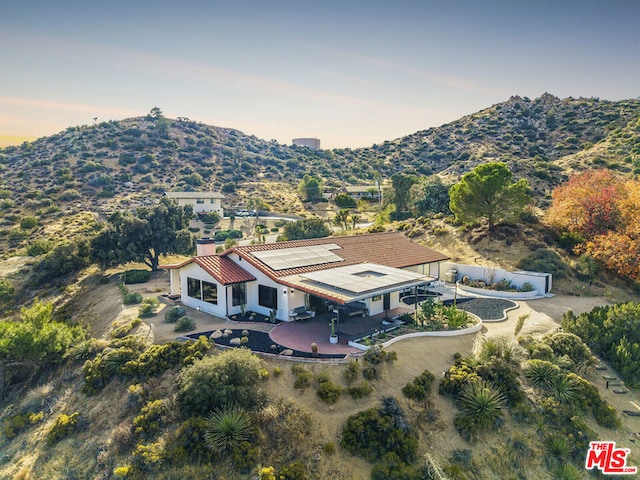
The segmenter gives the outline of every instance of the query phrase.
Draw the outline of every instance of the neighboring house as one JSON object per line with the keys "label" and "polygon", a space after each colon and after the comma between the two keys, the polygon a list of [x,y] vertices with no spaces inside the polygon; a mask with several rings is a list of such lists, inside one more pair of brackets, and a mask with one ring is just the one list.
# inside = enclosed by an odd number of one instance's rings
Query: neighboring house
{"label": "neighboring house", "polygon": [[368,186],[347,186],[345,189],[347,194],[349,195],[357,201],[363,198],[370,198],[376,201],[380,201],[381,197],[380,195],[380,191],[377,186],[373,185]]}
{"label": "neighboring house", "polygon": [[179,192],[171,191],[164,194],[169,198],[177,200],[179,206],[192,205],[194,213],[211,212],[215,212],[219,214],[222,219],[223,213],[222,200],[226,197],[218,192]]}
{"label": "neighboring house", "polygon": [[372,315],[400,306],[400,292],[408,288],[427,284],[440,277],[439,263],[448,260],[447,256],[414,242],[397,233],[381,233],[343,237],[335,237],[235,247],[221,254],[215,254],[215,244],[209,240],[198,240],[198,255],[180,264],[160,267],[170,271],[171,295],[180,296],[182,304],[222,317],[241,313],[242,307],[266,316],[275,310],[277,319],[291,321],[290,312],[301,306],[322,313],[338,306],[358,307]]}

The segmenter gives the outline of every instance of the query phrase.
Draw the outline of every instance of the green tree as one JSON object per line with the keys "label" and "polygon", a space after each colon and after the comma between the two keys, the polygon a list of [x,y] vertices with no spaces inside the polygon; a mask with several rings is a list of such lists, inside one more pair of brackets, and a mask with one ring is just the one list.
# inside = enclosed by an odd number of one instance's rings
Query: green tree
{"label": "green tree", "polygon": [[333,221],[336,226],[338,226],[344,230],[347,230],[349,227],[349,210],[345,208],[346,209],[340,209],[336,214]]}
{"label": "green tree", "polygon": [[304,201],[311,202],[316,202],[322,200],[323,187],[321,178],[315,175],[305,174],[303,178],[298,185],[298,189],[303,198]]}
{"label": "green tree", "polygon": [[334,197],[334,201],[339,208],[356,208],[356,201],[351,196],[346,193],[340,193]]}
{"label": "green tree", "polygon": [[427,213],[443,213],[447,214],[450,212],[449,205],[450,201],[449,194],[449,188],[443,184],[440,178],[435,176],[423,177],[411,187],[410,194],[411,202],[417,216],[423,215]]}
{"label": "green tree", "polygon": [[299,220],[294,222],[290,222],[285,225],[283,230],[286,240],[296,240],[328,237],[331,233],[331,231],[322,219],[317,217],[310,218]]}
{"label": "green tree", "polygon": [[139,207],[134,214],[117,212],[109,218],[107,225],[102,230],[91,242],[91,257],[103,267],[113,266],[131,261],[143,262],[155,272],[158,268],[160,256],[170,254],[186,254],[193,250],[193,237],[188,230],[189,221],[193,216],[192,206],[179,206],[167,198],[163,198],[158,205],[151,207]]}
{"label": "green tree", "polygon": [[396,207],[396,213],[407,212],[409,209],[410,195],[411,187],[415,184],[417,180],[415,176],[400,173],[396,173],[391,177],[392,183],[390,194],[384,199],[389,203],[393,203]]}
{"label": "green tree", "polygon": [[480,165],[473,170],[464,175],[460,181],[452,186],[449,191],[450,199],[450,209],[458,219],[466,223],[474,223],[481,219],[487,219],[489,231],[493,231],[495,224],[517,218],[531,200],[528,182],[523,179],[514,182],[512,173],[503,162],[492,162]]}

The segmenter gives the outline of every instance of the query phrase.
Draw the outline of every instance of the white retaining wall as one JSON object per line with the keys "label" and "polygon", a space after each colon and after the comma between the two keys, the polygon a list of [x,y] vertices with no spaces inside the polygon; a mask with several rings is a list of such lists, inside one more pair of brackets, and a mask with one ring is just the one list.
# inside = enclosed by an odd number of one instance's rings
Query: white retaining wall
{"label": "white retaining wall", "polygon": [[513,286],[520,287],[527,282],[531,284],[539,296],[550,292],[552,287],[552,275],[548,273],[521,271],[510,272],[501,268],[472,265],[460,264],[449,262],[443,262],[441,265],[441,274],[445,274],[450,270],[457,270],[458,274],[457,278],[460,281],[464,276],[468,276],[470,280],[482,280],[490,283],[494,283],[503,279],[511,282]]}

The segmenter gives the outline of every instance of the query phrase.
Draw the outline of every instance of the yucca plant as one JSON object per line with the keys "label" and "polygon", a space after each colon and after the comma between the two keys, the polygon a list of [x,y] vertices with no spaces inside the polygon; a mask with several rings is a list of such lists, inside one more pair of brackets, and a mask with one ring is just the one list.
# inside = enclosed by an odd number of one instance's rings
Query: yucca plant
{"label": "yucca plant", "polygon": [[545,360],[532,359],[527,362],[525,372],[525,376],[533,387],[541,389],[550,389],[552,386],[556,378],[560,377],[560,369],[557,365]]}
{"label": "yucca plant", "polygon": [[569,463],[565,463],[554,468],[552,473],[554,480],[579,480],[583,478],[583,472],[578,469],[575,465]]}
{"label": "yucca plant", "polygon": [[473,421],[473,423],[479,427],[484,428],[492,427],[496,425],[502,417],[505,404],[505,398],[498,388],[488,382],[480,381],[476,381],[468,384],[464,389],[459,400],[460,407],[464,416]]}
{"label": "yucca plant", "polygon": [[545,458],[548,465],[563,465],[570,454],[572,449],[572,446],[569,440],[566,436],[559,434],[553,434],[545,439],[544,443],[545,453]]}
{"label": "yucca plant", "polygon": [[240,407],[234,406],[227,406],[212,412],[207,418],[207,422],[204,435],[205,442],[209,448],[219,453],[228,453],[239,447],[242,442],[246,441],[250,438],[252,431],[252,426],[251,419],[248,413]]}
{"label": "yucca plant", "polygon": [[553,396],[558,402],[566,404],[571,403],[578,397],[578,386],[575,379],[566,375],[565,375],[555,377],[551,383],[550,390]]}

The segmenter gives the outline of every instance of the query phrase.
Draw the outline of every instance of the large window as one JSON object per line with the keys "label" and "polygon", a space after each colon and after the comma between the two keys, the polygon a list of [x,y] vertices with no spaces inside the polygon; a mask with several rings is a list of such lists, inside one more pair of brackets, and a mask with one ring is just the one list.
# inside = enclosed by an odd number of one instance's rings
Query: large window
{"label": "large window", "polygon": [[187,277],[187,292],[188,296],[200,300],[202,299],[201,294],[201,280]]}
{"label": "large window", "polygon": [[277,302],[278,294],[278,290],[275,288],[262,285],[259,285],[259,305],[265,307],[277,310],[278,306],[278,300]]}
{"label": "large window", "polygon": [[202,198],[197,198],[196,201],[197,204],[204,204],[204,199]]}
{"label": "large window", "polygon": [[187,277],[187,292],[188,296],[193,298],[213,304],[218,304],[218,298],[217,285],[203,280]]}
{"label": "large window", "polygon": [[246,304],[246,283],[236,284],[232,285],[232,305],[235,306]]}
{"label": "large window", "polygon": [[202,300],[205,302],[218,305],[217,285],[206,281],[202,281]]}

